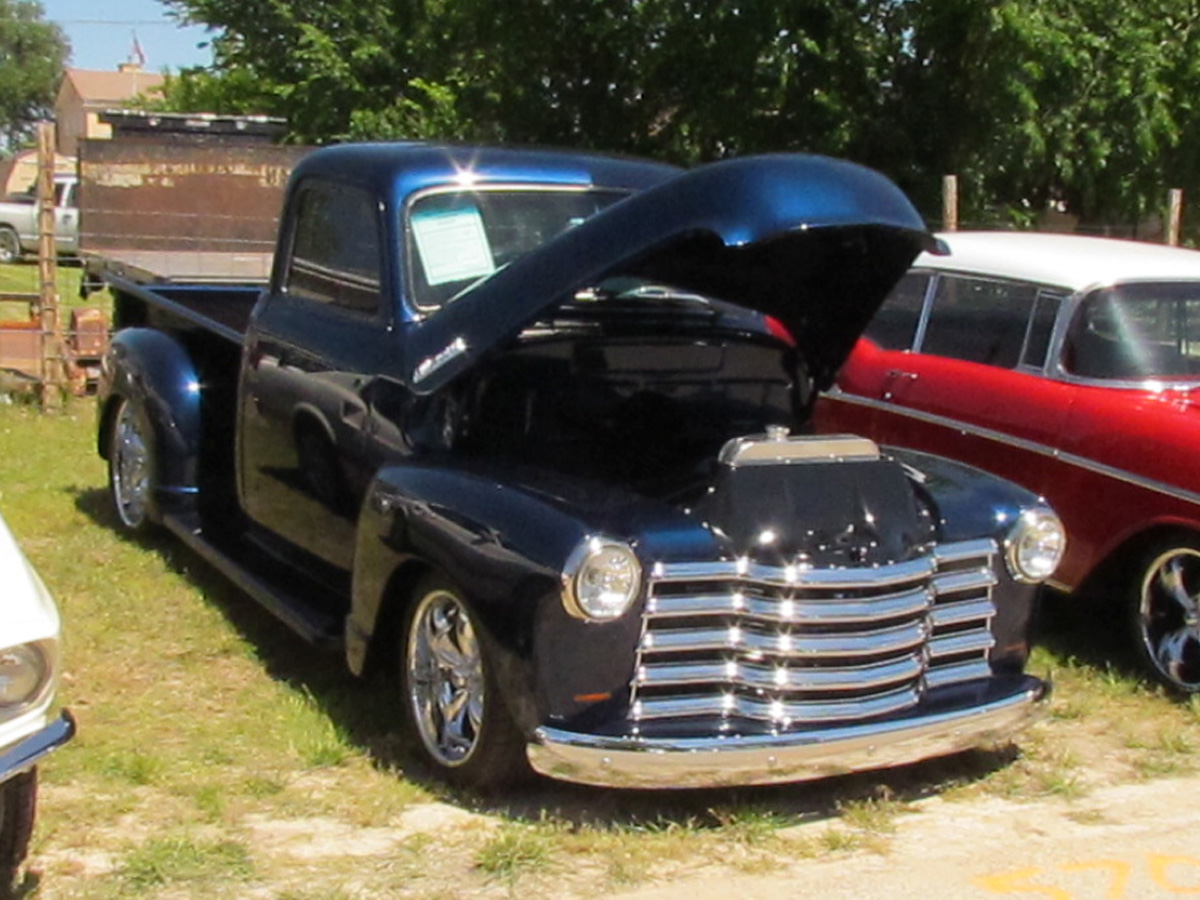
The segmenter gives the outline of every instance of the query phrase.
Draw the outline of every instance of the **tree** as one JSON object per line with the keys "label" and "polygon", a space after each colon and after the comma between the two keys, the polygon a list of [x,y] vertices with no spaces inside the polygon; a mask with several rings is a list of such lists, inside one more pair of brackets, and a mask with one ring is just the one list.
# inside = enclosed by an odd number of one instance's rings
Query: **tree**
{"label": "tree", "polygon": [[849,157],[887,172],[927,211],[937,210],[941,177],[951,173],[961,176],[966,219],[1028,222],[1053,205],[1092,223],[1138,222],[1159,206],[1171,179],[1200,192],[1200,77],[1200,0],[576,0],[165,0],[179,17],[215,27],[216,71],[185,74],[167,90],[168,102],[207,100],[217,111],[270,113],[287,117],[295,140],[322,142],[342,138],[414,137],[538,143],[648,154],[684,163],[753,152],[800,150]]}
{"label": "tree", "polygon": [[51,116],[55,92],[70,47],[58,26],[44,20],[41,4],[32,0],[0,0],[0,135],[9,150],[15,149],[28,141],[37,122]]}

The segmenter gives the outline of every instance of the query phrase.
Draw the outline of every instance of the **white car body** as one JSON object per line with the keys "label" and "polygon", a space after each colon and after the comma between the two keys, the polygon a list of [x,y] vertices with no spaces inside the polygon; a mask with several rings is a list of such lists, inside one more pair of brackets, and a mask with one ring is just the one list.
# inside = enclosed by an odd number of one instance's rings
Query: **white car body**
{"label": "white car body", "polygon": [[38,575],[19,548],[6,523],[0,518],[0,635],[0,878],[10,881],[25,853],[35,808],[36,779],[32,771],[43,757],[65,744],[75,732],[74,721],[66,711],[55,713],[55,694],[61,672],[60,621],[55,603]]}

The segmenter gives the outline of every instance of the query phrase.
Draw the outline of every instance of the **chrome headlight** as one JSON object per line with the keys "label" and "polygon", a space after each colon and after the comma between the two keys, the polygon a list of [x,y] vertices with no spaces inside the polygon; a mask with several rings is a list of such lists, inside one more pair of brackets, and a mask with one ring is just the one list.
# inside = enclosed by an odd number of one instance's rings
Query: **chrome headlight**
{"label": "chrome headlight", "polygon": [[31,703],[39,697],[52,677],[52,663],[48,654],[37,643],[26,643],[0,649],[0,713]]}
{"label": "chrome headlight", "polygon": [[1066,535],[1062,523],[1052,511],[1043,506],[1023,511],[1007,537],[1005,544],[1007,566],[1011,575],[1018,581],[1032,584],[1044,581],[1054,573],[1062,559],[1066,545]]}
{"label": "chrome headlight", "polygon": [[631,548],[626,544],[598,537],[591,537],[582,542],[568,558],[563,574],[563,603],[568,612],[575,617],[588,620],[609,621],[619,618],[626,612],[641,589],[641,566]]}

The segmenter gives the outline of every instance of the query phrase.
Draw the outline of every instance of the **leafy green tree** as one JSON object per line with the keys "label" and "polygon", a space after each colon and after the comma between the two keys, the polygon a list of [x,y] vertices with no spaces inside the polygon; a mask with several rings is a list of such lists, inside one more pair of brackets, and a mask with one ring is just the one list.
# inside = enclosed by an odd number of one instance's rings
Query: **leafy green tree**
{"label": "leafy green tree", "polygon": [[163,0],[180,18],[214,27],[215,70],[186,72],[167,86],[167,101],[177,107],[285,115],[296,140],[318,142],[347,138],[406,137],[537,143],[640,153],[687,163],[734,154],[798,149],[849,157],[885,171],[936,217],[942,175],[960,175],[965,221],[1033,221],[1047,207],[1063,209],[1089,224],[1137,222],[1158,209],[1172,182],[1200,193],[1200,7],[1196,0],[570,0]]}
{"label": "leafy green tree", "polygon": [[51,116],[55,92],[69,49],[68,43],[58,26],[44,20],[42,5],[32,0],[0,0],[0,132],[4,145],[12,151],[27,142],[37,122]]}

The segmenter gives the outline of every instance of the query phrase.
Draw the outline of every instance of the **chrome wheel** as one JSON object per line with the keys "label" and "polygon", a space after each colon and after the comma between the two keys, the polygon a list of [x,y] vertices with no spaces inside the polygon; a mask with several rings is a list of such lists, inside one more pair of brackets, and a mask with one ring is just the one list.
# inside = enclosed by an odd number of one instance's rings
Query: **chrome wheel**
{"label": "chrome wheel", "polygon": [[138,530],[147,523],[151,489],[151,471],[150,436],[138,409],[129,400],[122,400],[113,425],[109,456],[110,489],[115,509],[122,524],[129,530]]}
{"label": "chrome wheel", "polygon": [[485,684],[483,655],[470,614],[462,600],[449,589],[439,587],[431,590],[421,598],[410,620],[406,650],[406,686],[411,716],[423,745],[435,762],[446,767],[458,767],[470,760],[479,743],[487,698]]}
{"label": "chrome wheel", "polygon": [[1142,568],[1139,597],[1134,624],[1143,654],[1158,679],[1171,687],[1188,692],[1200,691],[1200,550],[1189,546],[1175,546],[1149,556],[1149,564]]}

